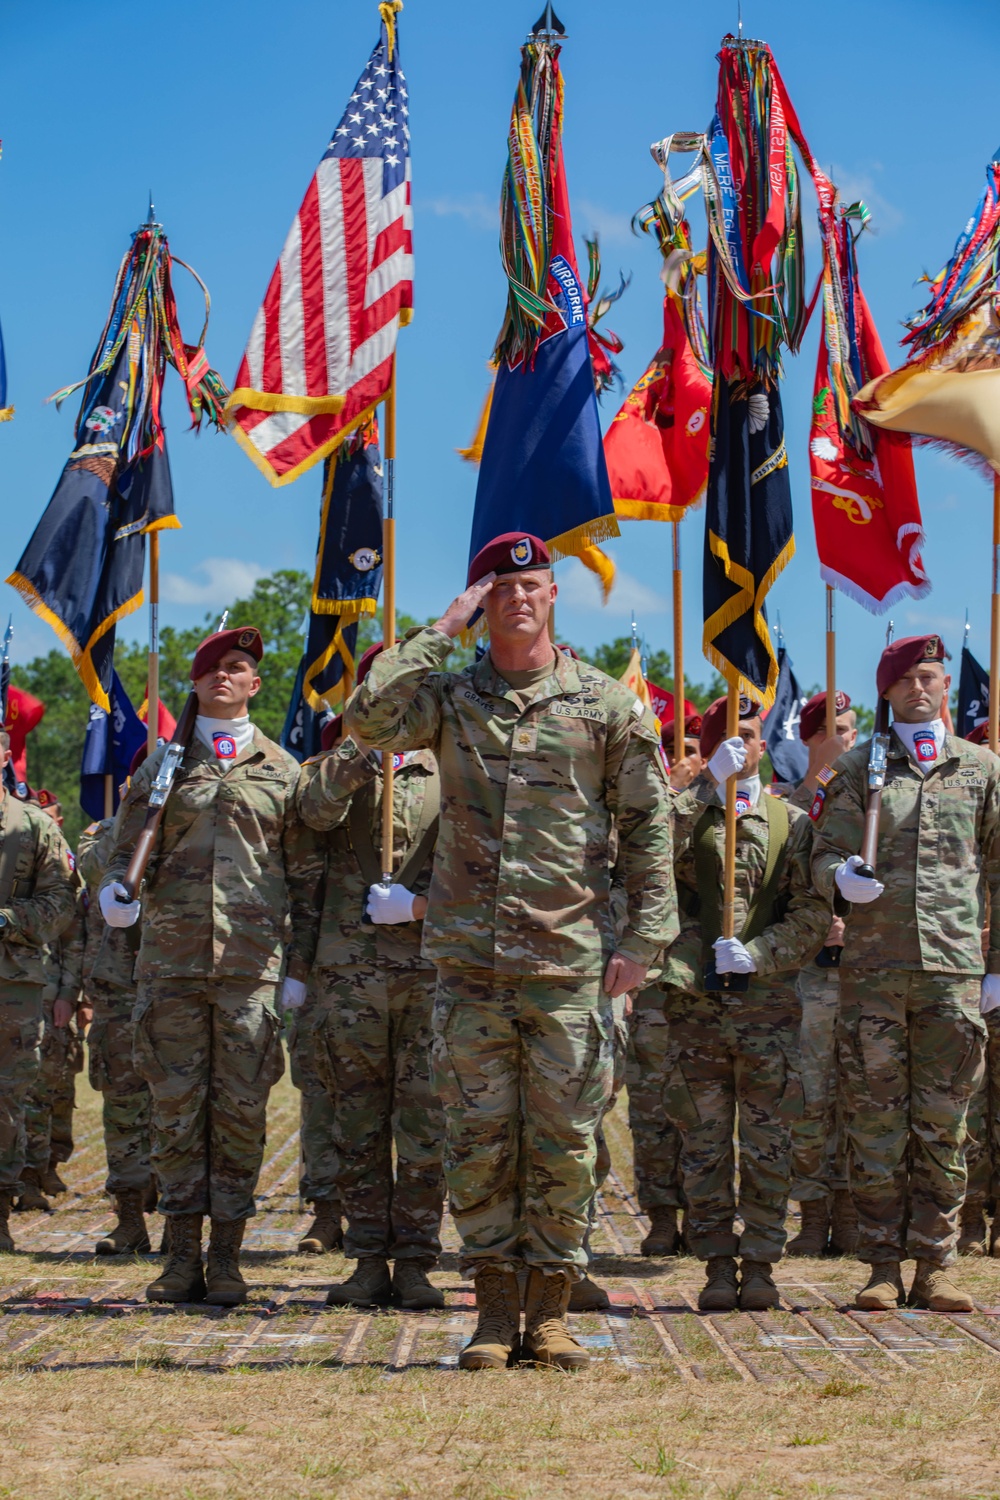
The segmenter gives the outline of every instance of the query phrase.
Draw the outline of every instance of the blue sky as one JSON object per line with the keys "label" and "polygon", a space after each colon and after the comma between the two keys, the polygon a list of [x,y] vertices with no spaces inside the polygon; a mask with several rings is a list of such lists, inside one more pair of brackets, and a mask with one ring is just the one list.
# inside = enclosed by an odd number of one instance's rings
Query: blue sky
{"label": "blue sky", "polygon": [[[68,455],[74,411],[43,404],[51,391],[83,375],[106,312],[117,264],[152,192],[174,252],[199,270],[214,297],[208,356],[230,383],[289,223],[378,32],[375,0],[216,0],[195,9],[173,0],[111,12],[63,0],[38,5],[6,5],[0,28],[0,303],[15,421],[0,427],[1,577],[14,566]],[[414,324],[399,337],[398,607],[421,617],[443,608],[463,581],[476,475],[453,451],[470,438],[487,384],[486,367],[506,292],[497,249],[497,204],[519,48],[542,0],[474,7],[454,0],[407,0],[400,32],[412,112],[416,274]],[[984,167],[1000,137],[995,81],[1000,12],[994,1],[841,0],[837,6],[744,0],[744,31],[770,42],[813,150],[848,198],[865,197],[876,229],[861,245],[861,278],[888,350],[895,349],[902,319],[923,302],[916,278],[943,263],[980,190]],[[630,217],[661,185],[647,145],[673,130],[705,128],[713,109],[718,41],[736,22],[736,0],[695,6],[564,0],[567,167],[577,235],[600,231],[607,283],[631,271],[633,285],[606,321],[626,340],[621,365],[630,386],[659,344],[659,257],[653,241],[630,234]],[[318,473],[273,490],[227,435],[191,434],[172,371],[166,408],[176,501],[184,529],[163,538],[164,622],[187,626],[274,566],[312,567],[319,501]],[[967,606],[977,655],[988,656],[990,495],[986,482],[954,461],[926,452],[917,458],[932,596],[895,608],[897,634],[940,628],[957,659]],[[649,644],[670,646],[670,531],[665,525],[627,522],[609,548],[620,574],[608,608],[576,562],[560,563],[559,634],[587,646],[626,631],[633,607]],[[819,681],[823,668],[823,591],[817,569],[808,490],[807,443],[816,323],[799,358],[789,361],[784,396],[799,552],[771,594],[802,681]],[[885,622],[839,599],[840,685],[867,702]],[[686,663],[692,676],[708,675],[700,654],[702,513],[684,523]],[[0,606],[15,609],[15,661],[49,649],[56,637],[6,590]],[[177,273],[186,336],[200,328],[198,296]],[[126,635],[146,632],[142,613],[123,626]],[[606,423],[622,396],[604,397]],[[819,266],[812,232],[810,282]]]}

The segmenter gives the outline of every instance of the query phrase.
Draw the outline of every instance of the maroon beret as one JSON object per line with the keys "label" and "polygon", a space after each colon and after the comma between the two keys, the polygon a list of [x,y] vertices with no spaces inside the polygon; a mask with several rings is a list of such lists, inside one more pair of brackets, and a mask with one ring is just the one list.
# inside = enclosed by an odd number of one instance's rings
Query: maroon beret
{"label": "maroon beret", "polygon": [[878,665],[876,680],[879,698],[910,670],[921,662],[943,662],[947,654],[942,637],[936,634],[900,638],[884,649]]}
{"label": "maroon beret", "polygon": [[[700,734],[699,751],[702,758],[708,760],[725,737],[727,717],[727,696],[722,696],[709,706],[703,717]],[[739,718],[741,722],[759,717],[760,710],[759,705],[742,694],[739,700]]]}
{"label": "maroon beret", "polygon": [[321,729],[321,746],[323,751],[330,751],[343,734],[343,715],[339,714],[325,722]]}
{"label": "maroon beret", "polygon": [[568,644],[562,643],[557,643],[557,649],[576,661],[580,660],[579,652],[575,648]]}
{"label": "maroon beret", "polygon": [[129,778],[133,778],[138,769],[144,762],[148,754],[148,743],[144,742],[136,751],[130,764],[129,771]]}
{"label": "maroon beret", "polygon": [[985,720],[976,726],[965,738],[968,743],[980,745],[987,745],[989,737],[989,721]]}
{"label": "maroon beret", "polygon": [[55,794],[45,788],[39,788],[32,793],[31,798],[39,807],[46,808],[54,806],[59,807],[61,806],[59,799]]}
{"label": "maroon beret", "polygon": [[[702,731],[703,719],[700,714],[695,713],[686,715],[684,722],[684,731],[685,737],[699,737]],[[664,720],[661,726],[661,742],[668,751],[673,749],[674,741],[675,719]]]}
{"label": "maroon beret", "polygon": [[366,676],[371,665],[376,658],[384,650],[384,641],[378,641],[367,648],[357,663],[355,679],[355,686],[360,685]]}
{"label": "maroon beret", "polygon": [[[826,716],[826,691],[815,694],[801,709],[799,732],[800,741],[806,742],[825,726]],[[838,689],[835,696],[835,710],[838,715],[847,711],[851,706],[850,696]]]}
{"label": "maroon beret", "polygon": [[523,532],[510,532],[498,536],[481,549],[470,562],[467,580],[467,588],[471,586],[489,573],[508,574],[531,568],[551,568],[551,558],[546,544],[539,537]]}
{"label": "maroon beret", "polygon": [[199,644],[193,659],[191,669],[191,680],[195,681],[215,667],[226,653],[232,650],[238,650],[251,656],[258,663],[262,660],[264,650],[260,633],[256,628],[247,626],[212,633]]}

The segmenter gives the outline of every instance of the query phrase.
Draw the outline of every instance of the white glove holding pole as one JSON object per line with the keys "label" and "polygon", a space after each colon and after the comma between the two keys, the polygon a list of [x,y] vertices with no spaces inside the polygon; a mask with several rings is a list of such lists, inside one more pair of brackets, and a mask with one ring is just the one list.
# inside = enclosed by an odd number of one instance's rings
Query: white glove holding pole
{"label": "white glove holding pole", "polygon": [[723,740],[707,763],[707,768],[718,784],[723,784],[733,775],[743,770],[747,759],[746,746],[741,738],[735,737]]}
{"label": "white glove holding pole", "polygon": [[884,892],[884,885],[875,879],[857,874],[857,870],[864,862],[860,855],[852,855],[835,871],[835,881],[843,897],[852,904],[867,904],[877,899]]}
{"label": "white glove holding pole", "polygon": [[713,944],[716,972],[720,974],[748,974],[756,972],[756,962],[744,944],[737,939],[720,937]]}
{"label": "white glove holding pole", "polygon": [[414,894],[399,884],[384,885],[380,883],[370,886],[366,904],[366,913],[372,922],[378,925],[385,925],[403,923],[414,920]]}
{"label": "white glove holding pole", "polygon": [[140,916],[141,904],[139,900],[128,901],[126,888],[118,881],[101,888],[99,895],[100,909],[107,925],[117,928],[127,928],[135,925]]}
{"label": "white glove holding pole", "polygon": [[983,977],[981,988],[980,1013],[985,1016],[1000,1006],[1000,975],[994,974],[988,974]]}
{"label": "white glove holding pole", "polygon": [[282,1008],[295,1010],[301,1007],[305,1001],[307,993],[307,987],[305,983],[288,975],[283,981],[281,998]]}

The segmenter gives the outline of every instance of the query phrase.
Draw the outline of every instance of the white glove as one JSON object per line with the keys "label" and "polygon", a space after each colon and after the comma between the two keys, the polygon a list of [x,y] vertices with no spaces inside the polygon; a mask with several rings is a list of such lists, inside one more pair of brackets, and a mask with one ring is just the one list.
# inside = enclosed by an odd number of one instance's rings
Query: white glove
{"label": "white glove", "polygon": [[379,883],[369,888],[366,906],[366,913],[373,923],[380,925],[402,923],[413,920],[414,894],[399,884],[386,885]]}
{"label": "white glove", "polygon": [[298,1009],[304,1003],[307,993],[307,987],[305,983],[288,975],[283,981],[281,999],[282,1007],[288,1009]]}
{"label": "white glove", "polygon": [[124,885],[117,881],[108,886],[102,887],[99,894],[100,909],[107,925],[118,928],[127,928],[135,925],[140,916],[141,904],[139,900],[121,901],[116,898],[128,896]]}
{"label": "white glove", "polygon": [[864,863],[860,855],[852,855],[835,871],[835,881],[843,897],[853,904],[867,904],[877,899],[884,892],[884,885],[876,879],[858,875],[857,870]]}
{"label": "white glove", "polygon": [[742,739],[737,736],[722,741],[707,763],[708,770],[719,784],[723,784],[734,774],[742,771],[746,763],[747,755],[746,747]]}
{"label": "white glove", "polygon": [[983,977],[981,988],[980,1011],[981,1015],[986,1015],[1000,1006],[1000,975],[988,974]]}
{"label": "white glove", "polygon": [[728,939],[720,937],[713,943],[716,971],[720,974],[732,973],[739,974],[747,974],[756,972],[756,962],[744,944],[735,938]]}

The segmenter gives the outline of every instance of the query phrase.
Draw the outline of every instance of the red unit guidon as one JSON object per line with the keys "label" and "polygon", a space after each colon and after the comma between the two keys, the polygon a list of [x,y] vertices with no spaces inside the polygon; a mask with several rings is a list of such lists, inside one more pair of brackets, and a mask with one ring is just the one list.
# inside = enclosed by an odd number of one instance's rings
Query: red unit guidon
{"label": "red unit guidon", "polygon": [[395,18],[382,25],[381,35],[304,197],[257,315],[229,403],[231,431],[273,485],[287,483],[332,452],[349,433],[366,421],[390,389],[398,328],[411,320],[413,296],[412,235],[407,87],[399,62]]}
{"label": "red unit guidon", "polygon": [[224,761],[230,761],[235,759],[237,755],[237,748],[235,740],[229,733],[213,733],[213,743],[217,759]]}

